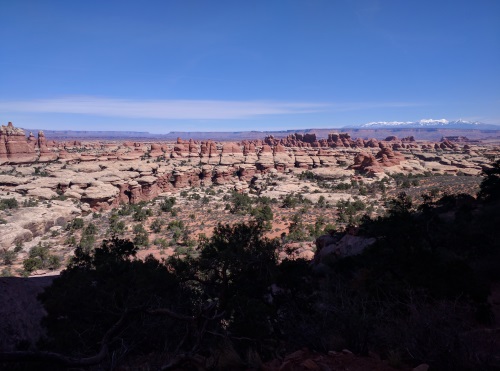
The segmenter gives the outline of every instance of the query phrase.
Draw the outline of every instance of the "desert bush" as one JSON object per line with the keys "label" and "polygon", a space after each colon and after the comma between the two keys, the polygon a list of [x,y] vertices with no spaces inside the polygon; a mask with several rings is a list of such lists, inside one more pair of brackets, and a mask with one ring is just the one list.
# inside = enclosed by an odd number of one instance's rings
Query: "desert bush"
{"label": "desert bush", "polygon": [[304,197],[302,194],[289,193],[284,197],[282,205],[283,208],[294,208],[301,205],[306,204],[304,205],[312,204],[312,202]]}
{"label": "desert bush", "polygon": [[125,225],[124,221],[120,220],[120,216],[118,214],[112,213],[109,217],[109,229],[108,231],[111,235],[116,236],[123,234],[125,230]]}
{"label": "desert bush", "polygon": [[38,206],[38,202],[39,203],[36,199],[29,197],[31,198],[25,199],[24,199],[23,203],[23,207],[33,207]]}
{"label": "desert bush", "polygon": [[57,255],[51,254],[48,246],[40,243],[38,245],[31,248],[29,252],[28,258],[23,261],[23,266],[25,271],[29,273],[39,269],[48,269],[52,270],[57,269],[61,266],[61,259]]}
{"label": "desert bush", "polygon": [[136,224],[133,229],[133,231],[135,235],[133,241],[136,246],[148,246],[149,244],[149,234],[146,230],[142,224]]}
{"label": "desert bush", "polygon": [[244,215],[251,212],[252,208],[253,200],[248,194],[244,193],[233,192],[230,199],[232,204],[230,210],[231,213]]}
{"label": "desert bush", "polygon": [[96,241],[97,228],[94,223],[90,223],[83,229],[79,245],[83,249],[87,251],[89,251],[93,248]]}
{"label": "desert bush", "polygon": [[19,205],[18,201],[14,198],[6,198],[4,199],[0,199],[0,210],[12,209],[16,209],[20,206]]}
{"label": "desert bush", "polygon": [[81,218],[76,218],[74,219],[66,225],[66,230],[75,230],[82,229],[84,226],[84,220]]}
{"label": "desert bush", "polygon": [[0,258],[2,261],[4,265],[12,265],[17,257],[17,252],[13,250],[9,250],[4,249],[0,250]]}
{"label": "desert bush", "polygon": [[289,233],[287,239],[290,241],[303,241],[307,240],[310,236],[303,222],[302,212],[298,212],[293,215],[289,227]]}
{"label": "desert bush", "polygon": [[134,221],[143,221],[147,220],[151,215],[152,217],[152,210],[150,209],[145,208],[141,207],[136,207],[132,217]]}
{"label": "desert bush", "polygon": [[160,233],[165,223],[164,219],[158,218],[151,223],[151,230],[155,233]]}

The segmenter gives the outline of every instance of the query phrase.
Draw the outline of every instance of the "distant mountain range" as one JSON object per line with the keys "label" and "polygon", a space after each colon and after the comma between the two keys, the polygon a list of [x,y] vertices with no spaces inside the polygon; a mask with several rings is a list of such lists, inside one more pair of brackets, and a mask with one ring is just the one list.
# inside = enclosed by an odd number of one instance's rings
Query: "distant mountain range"
{"label": "distant mountain range", "polygon": [[450,121],[445,119],[424,119],[417,121],[388,121],[374,122],[358,125],[343,126],[343,129],[361,128],[364,129],[378,129],[401,128],[406,128],[404,129],[413,128],[458,129],[493,130],[500,130],[500,125],[487,124],[476,121],[475,122],[462,120],[454,120]]}
{"label": "distant mountain range", "polygon": [[232,132],[174,131],[164,134],[155,134],[147,132],[123,131],[88,131],[66,130],[24,129],[26,133],[32,132],[36,134],[40,130],[44,130],[46,137],[51,139],[62,140],[74,139],[83,140],[87,139],[92,140],[100,139],[107,140],[132,140],[167,141],[176,140],[178,136],[184,139],[204,140],[209,139],[219,141],[235,141],[259,139],[272,135],[277,138],[281,138],[293,133],[309,134],[316,134],[318,138],[326,138],[329,133],[347,132],[354,137],[383,139],[388,136],[395,135],[399,137],[413,136],[418,139],[427,140],[438,140],[443,136],[463,135],[471,139],[500,138],[500,125],[495,125],[461,120],[451,121],[444,119],[437,120],[431,119],[424,120],[402,122],[398,121],[386,122],[371,122],[366,124],[345,126],[340,128],[319,128],[273,131],[236,131]]}

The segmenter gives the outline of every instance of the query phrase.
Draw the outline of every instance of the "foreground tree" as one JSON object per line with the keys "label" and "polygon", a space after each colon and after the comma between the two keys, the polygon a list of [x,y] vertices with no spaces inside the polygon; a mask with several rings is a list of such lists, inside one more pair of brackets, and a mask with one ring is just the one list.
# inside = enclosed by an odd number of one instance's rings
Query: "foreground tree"
{"label": "foreground tree", "polygon": [[496,201],[500,200],[500,159],[492,164],[491,168],[487,168],[483,171],[486,176],[483,180],[480,187],[480,191],[478,195],[480,199],[487,201]]}
{"label": "foreground tree", "polygon": [[278,240],[271,240],[263,237],[264,227],[259,223],[227,225],[218,224],[211,238],[200,241],[199,249],[200,253],[198,258],[194,259],[190,258],[186,259],[172,258],[169,262],[175,273],[179,277],[191,287],[203,293],[203,299],[209,302],[215,303],[218,312],[223,314],[214,328],[221,338],[225,338],[230,340],[239,339],[248,346],[272,335],[271,317],[275,315],[275,308],[269,301],[271,286],[275,281],[278,273],[278,265],[277,252],[280,246]]}

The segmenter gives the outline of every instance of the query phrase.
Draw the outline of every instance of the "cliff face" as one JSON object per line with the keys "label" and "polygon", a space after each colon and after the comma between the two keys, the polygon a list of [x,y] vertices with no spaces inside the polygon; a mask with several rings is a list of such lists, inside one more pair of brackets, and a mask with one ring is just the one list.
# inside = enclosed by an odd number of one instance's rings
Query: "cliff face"
{"label": "cliff face", "polygon": [[10,121],[7,126],[2,125],[0,131],[0,164],[6,163],[17,164],[30,163],[36,161],[38,157],[33,146],[28,141],[23,130],[18,128],[15,128]]}
{"label": "cliff face", "polygon": [[2,125],[0,129],[0,164],[27,164],[35,162],[46,162],[53,161],[58,159],[58,154],[49,148],[43,132],[41,130],[38,134],[38,140],[31,132],[27,138],[23,129],[14,127],[10,121],[7,126]]}

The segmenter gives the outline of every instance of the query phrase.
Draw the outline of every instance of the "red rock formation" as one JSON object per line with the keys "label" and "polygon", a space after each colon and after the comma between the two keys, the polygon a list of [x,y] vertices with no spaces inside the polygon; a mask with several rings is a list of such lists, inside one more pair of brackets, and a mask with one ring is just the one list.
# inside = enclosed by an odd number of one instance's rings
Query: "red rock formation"
{"label": "red rock formation", "polygon": [[199,147],[197,143],[191,139],[189,141],[188,147],[189,153],[189,157],[198,157],[200,156],[200,152]]}
{"label": "red rock formation", "polygon": [[[173,147],[172,157],[187,157],[189,154],[188,149],[184,144],[180,143],[178,143]],[[178,141],[179,142],[179,138]]]}
{"label": "red rock formation", "polygon": [[215,157],[219,155],[217,148],[216,143],[210,140],[201,143],[201,148],[200,152],[202,156]]}
{"label": "red rock formation", "polygon": [[149,154],[152,158],[157,158],[161,156],[164,156],[165,153],[164,152],[161,145],[156,143],[152,143],[151,146],[151,150]]}
{"label": "red rock formation", "polygon": [[30,163],[36,161],[38,156],[37,155],[34,148],[30,145],[23,130],[18,128],[15,128],[10,121],[7,126],[2,125],[0,132],[0,163],[9,162],[7,163],[17,164]]}
{"label": "red rock formation", "polygon": [[333,148],[338,147],[353,147],[355,146],[355,142],[353,141],[348,133],[332,133],[328,135],[328,137],[327,142],[329,147]]}
{"label": "red rock formation", "polygon": [[371,153],[361,152],[355,156],[354,160],[354,164],[349,167],[351,169],[357,170],[361,172],[365,172],[371,175],[383,172],[382,168],[375,157]]}
{"label": "red rock formation", "polygon": [[215,169],[215,172],[213,180],[214,184],[220,185],[230,183],[232,180],[234,169],[230,167],[222,166],[220,166]]}
{"label": "red rock formation", "polygon": [[261,149],[260,148],[259,154],[270,153],[274,152],[273,151],[271,147],[267,144],[264,144]]}
{"label": "red rock formation", "polygon": [[172,174],[173,180],[173,184],[176,189],[188,187],[200,186],[201,182],[200,177],[201,170],[199,168],[184,167],[175,169]]}
{"label": "red rock formation", "polygon": [[277,144],[273,149],[273,155],[275,155],[279,153],[285,153],[287,152],[285,147],[281,144]]}
{"label": "red rock formation", "polygon": [[231,142],[227,142],[223,144],[222,149],[222,154],[242,154],[242,150],[241,149],[236,143]]}
{"label": "red rock formation", "polygon": [[39,131],[38,133],[38,137],[37,144],[39,151],[39,157],[38,161],[41,162],[47,162],[56,160],[58,157],[57,153],[55,153],[50,150],[49,149],[47,145],[46,139],[43,131]]}
{"label": "red rock formation", "polygon": [[394,152],[389,146],[381,144],[381,149],[377,154],[375,157],[378,159],[380,164],[385,167],[399,165],[402,160],[404,160],[404,157],[400,154],[398,152]]}
{"label": "red rock formation", "polygon": [[245,156],[251,154],[255,154],[256,152],[256,147],[254,143],[252,142],[247,142],[245,141],[241,144],[243,144],[243,153]]}
{"label": "red rock formation", "polygon": [[254,176],[256,174],[257,170],[256,166],[247,164],[243,164],[238,167],[237,173],[239,177],[239,179],[243,181],[250,182]]}
{"label": "red rock formation", "polygon": [[28,138],[28,142],[34,149],[37,144],[37,140],[36,138],[32,132],[30,132]]}

